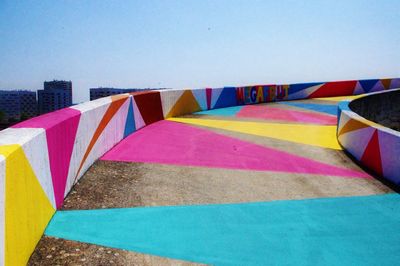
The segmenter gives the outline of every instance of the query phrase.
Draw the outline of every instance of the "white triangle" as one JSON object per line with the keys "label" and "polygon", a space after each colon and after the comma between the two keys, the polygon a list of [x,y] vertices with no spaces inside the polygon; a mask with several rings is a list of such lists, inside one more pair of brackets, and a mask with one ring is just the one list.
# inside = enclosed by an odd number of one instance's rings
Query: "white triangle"
{"label": "white triangle", "polygon": [[342,110],[340,116],[338,123],[337,133],[338,131],[339,133],[342,129],[347,123],[350,119],[348,112],[349,111]]}
{"label": "white triangle", "polygon": [[145,126],[145,123],[140,112],[138,108],[135,100],[133,96],[132,98],[133,108],[134,114],[135,126],[136,130],[137,130]]}
{"label": "white triangle", "polygon": [[91,152],[82,167],[80,171],[77,179],[75,179],[78,170],[81,162],[95,131],[111,103],[111,97],[105,97],[96,100],[70,107],[80,111],[81,113],[72,154],[71,153],[71,157],[65,189],[64,196],[68,193],[74,184],[74,180],[76,182],[97,158],[95,158],[95,152]]}
{"label": "white triangle", "polygon": [[21,146],[30,165],[43,190],[53,207],[56,209],[55,198],[49,161],[48,152],[46,133],[45,129],[41,128],[9,128],[0,132],[0,145],[17,144]]}
{"label": "white triangle", "polygon": [[173,107],[185,91],[186,90],[159,90],[160,94],[162,106],[163,114],[164,117],[167,117],[168,114]]}
{"label": "white triangle", "polygon": [[313,86],[312,86],[306,89],[304,89],[295,93],[291,94],[288,95],[288,100],[302,99],[306,99],[307,98],[313,93],[318,90],[318,89],[324,85],[324,84],[325,83]]}

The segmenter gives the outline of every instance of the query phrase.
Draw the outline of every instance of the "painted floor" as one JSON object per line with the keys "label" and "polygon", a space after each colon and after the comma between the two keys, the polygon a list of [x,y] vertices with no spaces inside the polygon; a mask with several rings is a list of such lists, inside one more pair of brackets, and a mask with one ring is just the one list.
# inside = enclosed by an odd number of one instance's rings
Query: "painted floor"
{"label": "painted floor", "polygon": [[245,106],[200,112],[192,115],[161,121],[135,132],[103,156],[85,175],[66,199],[63,209],[55,214],[30,261],[30,265],[76,264],[97,265],[111,264],[130,265],[191,265],[200,264],[223,265],[395,265],[400,258],[400,196],[349,159],[336,141],[336,105],[341,98],[329,98]]}

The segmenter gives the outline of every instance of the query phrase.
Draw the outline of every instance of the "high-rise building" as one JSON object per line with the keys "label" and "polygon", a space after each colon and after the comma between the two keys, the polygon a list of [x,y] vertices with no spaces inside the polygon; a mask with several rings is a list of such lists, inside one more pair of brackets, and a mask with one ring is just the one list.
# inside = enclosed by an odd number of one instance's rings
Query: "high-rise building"
{"label": "high-rise building", "polygon": [[33,117],[37,115],[37,109],[36,92],[32,91],[22,90],[0,90],[0,122],[5,123],[14,122],[27,119]]}
{"label": "high-rise building", "polygon": [[44,81],[44,90],[38,90],[38,105],[39,113],[42,114],[50,112],[64,108],[72,105],[72,81],[64,81],[55,80],[51,81]]}
{"label": "high-rise building", "polygon": [[101,87],[99,88],[90,88],[90,100],[94,100],[100,98],[118,94],[128,93],[133,92],[149,90],[153,90],[149,88],[132,88],[128,89],[116,88],[105,88]]}

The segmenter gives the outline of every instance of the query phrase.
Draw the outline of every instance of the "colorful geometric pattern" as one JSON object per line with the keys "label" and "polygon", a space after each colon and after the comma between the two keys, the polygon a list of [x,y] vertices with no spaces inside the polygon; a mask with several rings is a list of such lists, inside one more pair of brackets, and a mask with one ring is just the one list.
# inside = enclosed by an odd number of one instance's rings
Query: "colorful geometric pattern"
{"label": "colorful geometric pattern", "polygon": [[337,105],[331,104],[324,104],[308,103],[288,102],[282,102],[281,104],[289,105],[295,107],[299,108],[313,111],[330,115],[337,115]]}
{"label": "colorful geometric pattern", "polygon": [[[337,150],[341,150],[341,148],[337,141],[336,134],[336,126],[324,125],[300,124],[266,123],[243,121],[220,120],[189,118],[171,118],[168,120],[177,122],[208,127],[259,136],[271,138],[297,143],[315,146],[325,148],[329,148]],[[302,134],[298,134],[298,132],[302,132]]]}
{"label": "colorful geometric pattern", "polygon": [[198,112],[193,114],[200,115],[223,116],[242,118],[251,118],[265,120],[269,120],[291,122],[302,122],[308,124],[332,125],[336,125],[337,121],[335,112],[335,116],[301,111],[299,110],[291,110],[273,107],[266,105],[248,105],[244,106],[240,106],[228,107],[220,109],[216,109]]}
{"label": "colorful geometric pattern", "polygon": [[57,212],[46,231],[47,235],[61,238],[161,256],[214,265],[292,265],[313,263],[329,265],[396,265],[400,258],[399,252],[395,252],[398,247],[400,224],[400,196],[396,194],[356,197],[328,198],[233,204],[226,204],[130,208],[66,211]]}
{"label": "colorful geometric pattern", "polygon": [[[32,119],[0,132],[0,192],[3,196],[0,202],[0,225],[4,223],[0,230],[0,264],[9,263],[25,264],[35,246],[52,214],[63,205],[63,200],[73,186],[94,162],[122,140],[140,129],[163,119],[211,109],[247,104],[304,98],[350,95],[373,91],[391,89],[400,85],[400,79],[386,79],[370,81],[332,82],[308,84],[276,85],[175,90],[153,91],[112,96],[81,104]],[[302,125],[266,123],[264,128],[256,124],[236,124],[231,128],[225,129],[238,132],[245,131],[250,134],[321,147],[340,149],[332,134],[336,131],[335,127],[327,125]],[[378,150],[382,150],[393,142],[392,138],[379,131],[373,138],[372,144],[366,147],[367,152],[361,158],[366,162],[377,159],[372,154]],[[386,155],[381,153],[381,163],[374,166],[378,172],[380,164],[384,175],[392,175],[399,172]],[[290,131],[304,130],[314,137],[296,137]],[[224,124],[216,124],[211,127],[221,128]],[[210,126],[209,121],[203,120],[204,126]],[[184,123],[192,123],[189,119]]]}
{"label": "colorful geometric pattern", "polygon": [[[256,171],[268,171],[316,174],[360,178],[369,178],[369,176],[361,172],[333,166],[274,149],[253,144],[206,130],[189,126],[179,123],[168,121],[162,121],[146,128],[122,141],[110,151],[103,156],[102,160],[133,162],[159,163],[192,166],[212,167]],[[132,153],[131,150],[140,150],[140,153]],[[288,161],[294,162],[288,165]]]}
{"label": "colorful geometric pattern", "polygon": [[[343,147],[363,165],[379,175],[389,180],[395,184],[400,184],[400,157],[398,156],[400,149],[400,132],[382,126],[364,118],[349,109],[349,101],[344,101],[339,104],[338,136],[338,140]],[[376,84],[372,82],[364,85],[372,90]],[[367,95],[362,97],[369,97]]]}

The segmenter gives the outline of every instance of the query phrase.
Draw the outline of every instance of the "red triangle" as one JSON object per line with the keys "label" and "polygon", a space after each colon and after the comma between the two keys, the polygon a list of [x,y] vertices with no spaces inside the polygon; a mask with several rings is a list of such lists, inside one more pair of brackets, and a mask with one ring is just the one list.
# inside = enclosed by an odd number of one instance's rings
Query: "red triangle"
{"label": "red triangle", "polygon": [[209,111],[211,108],[211,103],[212,89],[210,88],[206,88],[206,93],[207,103],[207,107]]}
{"label": "red triangle", "polygon": [[142,92],[135,92],[130,94],[133,96],[137,106],[144,121],[146,125],[159,121],[164,119],[161,101],[160,92],[156,91],[146,91]]}
{"label": "red triangle", "polygon": [[348,81],[328,82],[326,83],[317,90],[311,94],[308,98],[330,97],[341,96],[352,95],[357,83],[357,81],[353,80],[352,81]]}
{"label": "red triangle", "polygon": [[361,159],[361,163],[370,168],[377,173],[377,174],[382,175],[383,171],[382,170],[382,165],[380,151],[379,143],[378,132],[379,131],[375,130],[367,146]]}

